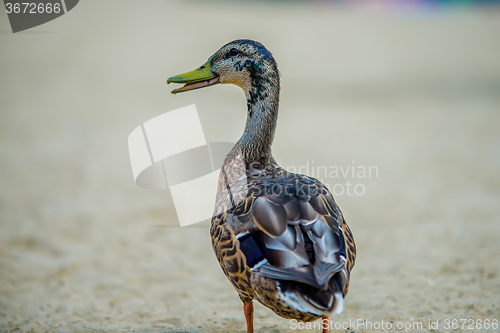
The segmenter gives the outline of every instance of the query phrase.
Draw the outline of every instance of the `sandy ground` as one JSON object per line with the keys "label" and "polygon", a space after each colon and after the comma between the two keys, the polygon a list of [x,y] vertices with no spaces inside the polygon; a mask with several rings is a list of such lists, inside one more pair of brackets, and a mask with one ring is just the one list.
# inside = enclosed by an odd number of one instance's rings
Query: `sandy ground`
{"label": "sandy ground", "polygon": [[[439,320],[438,332],[445,332],[444,319],[500,319],[500,194],[500,42],[500,13],[492,11],[460,8],[415,14],[383,13],[369,9],[333,7],[326,4],[229,3],[83,1],[69,14],[25,33],[11,34],[5,14],[0,14],[0,332],[245,332],[240,300],[218,266],[211,249],[207,223],[180,229],[169,191],[139,189],[133,182],[127,147],[127,135],[142,122],[175,108],[196,103],[208,141],[236,141],[243,130],[246,102],[237,87],[220,86],[173,97],[165,83],[167,77],[199,66],[219,47],[230,40],[243,37],[260,40],[276,55],[282,75],[281,109],[274,149],[275,158],[284,166],[377,166],[378,176],[323,178],[329,184],[363,184],[365,195],[336,195],[337,200],[353,231],[359,252],[344,313],[332,319],[345,327],[334,332],[362,332],[381,331],[350,325],[348,321],[423,323],[423,328],[394,330],[400,332],[427,332],[429,321]],[[255,318],[256,332],[302,332],[292,328],[290,323],[257,304]]]}

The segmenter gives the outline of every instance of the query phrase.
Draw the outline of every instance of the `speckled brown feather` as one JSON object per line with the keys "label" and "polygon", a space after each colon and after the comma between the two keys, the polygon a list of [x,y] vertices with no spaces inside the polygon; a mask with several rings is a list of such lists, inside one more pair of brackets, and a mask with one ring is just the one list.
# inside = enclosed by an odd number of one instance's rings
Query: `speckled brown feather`
{"label": "speckled brown feather", "polygon": [[242,157],[242,150],[236,146],[228,156],[220,174],[215,213],[212,220],[211,231],[213,248],[222,269],[238,293],[243,303],[255,299],[282,317],[308,321],[320,318],[320,316],[298,311],[290,306],[280,298],[280,292],[277,280],[253,272],[240,248],[240,243],[236,235],[248,232],[264,231],[262,227],[256,223],[254,218],[256,202],[261,198],[270,198],[276,202],[287,200],[270,194],[263,187],[266,182],[280,182],[284,184],[294,180],[305,183],[310,193],[317,193],[317,195],[301,196],[302,202],[309,202],[321,220],[315,223],[323,223],[331,229],[340,231],[345,244],[346,255],[344,268],[345,274],[342,278],[342,295],[347,295],[350,273],[354,265],[356,250],[351,231],[345,222],[342,214],[326,187],[314,178],[290,173],[273,163],[260,170],[248,170]]}

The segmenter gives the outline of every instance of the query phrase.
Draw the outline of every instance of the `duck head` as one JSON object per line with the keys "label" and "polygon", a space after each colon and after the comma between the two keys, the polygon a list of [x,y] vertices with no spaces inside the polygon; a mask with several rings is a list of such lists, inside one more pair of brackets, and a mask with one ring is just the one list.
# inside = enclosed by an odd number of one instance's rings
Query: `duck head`
{"label": "duck head", "polygon": [[218,84],[234,84],[242,88],[247,96],[248,103],[256,103],[258,100],[267,98],[271,90],[275,90],[279,93],[279,74],[276,62],[271,53],[261,43],[251,40],[235,40],[223,46],[207,60],[207,62],[195,70],[174,76],[169,78],[167,83],[180,83],[185,85],[180,88],[174,89],[172,94],[193,90]]}

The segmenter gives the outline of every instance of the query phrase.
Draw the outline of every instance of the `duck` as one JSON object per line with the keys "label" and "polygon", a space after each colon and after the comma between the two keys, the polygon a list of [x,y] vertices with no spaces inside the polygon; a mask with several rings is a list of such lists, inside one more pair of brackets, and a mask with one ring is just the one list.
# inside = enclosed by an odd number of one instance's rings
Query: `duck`
{"label": "duck", "polygon": [[[344,299],[348,292],[351,271],[355,263],[356,247],[352,233],[329,189],[317,179],[306,175],[289,172],[278,164],[272,155],[271,148],[277,125],[280,88],[280,73],[274,56],[262,43],[248,39],[240,39],[229,42],[213,54],[203,65],[192,71],[170,77],[166,82],[184,85],[171,91],[175,94],[221,84],[232,84],[241,88],[245,94],[247,106],[247,118],[243,134],[226,157],[220,171],[214,211],[210,226],[210,234],[213,250],[223,272],[235,289],[242,303],[248,333],[253,333],[253,301],[255,300],[281,317],[302,322],[310,322],[320,319],[321,332],[328,332],[329,316],[341,313],[344,307]],[[309,137],[313,142],[315,135]]]}

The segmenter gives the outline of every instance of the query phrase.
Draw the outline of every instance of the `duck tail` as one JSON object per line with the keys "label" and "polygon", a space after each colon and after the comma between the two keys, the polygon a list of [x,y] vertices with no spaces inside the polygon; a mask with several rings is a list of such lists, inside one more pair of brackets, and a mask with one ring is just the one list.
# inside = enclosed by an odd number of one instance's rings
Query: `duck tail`
{"label": "duck tail", "polygon": [[343,310],[344,299],[342,291],[341,281],[339,272],[330,279],[327,289],[321,288],[317,288],[307,284],[293,281],[280,281],[280,287],[284,301],[290,306],[302,312],[310,313],[319,316],[327,316],[335,314],[340,314]]}

